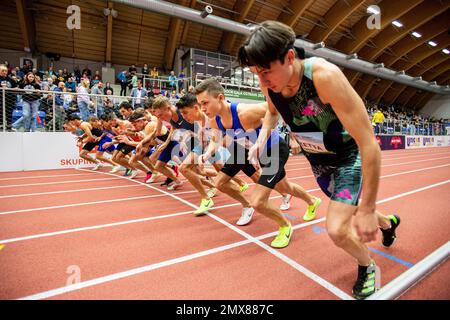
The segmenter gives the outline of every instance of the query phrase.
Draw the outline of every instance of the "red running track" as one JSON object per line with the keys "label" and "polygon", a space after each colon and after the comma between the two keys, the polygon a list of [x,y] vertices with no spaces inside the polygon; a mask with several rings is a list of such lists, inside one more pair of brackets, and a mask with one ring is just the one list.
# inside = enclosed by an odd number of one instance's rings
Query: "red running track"
{"label": "red running track", "polygon": [[[278,228],[271,221],[256,213],[250,225],[239,227],[234,225],[240,214],[240,206],[225,195],[214,197],[215,207],[207,217],[193,217],[192,212],[199,201],[197,194],[187,182],[179,190],[169,193],[157,183],[148,185],[107,172],[108,167],[99,172],[72,169],[6,173],[0,174],[0,259],[2,270],[0,274],[0,299],[246,299],[349,299],[356,274],[356,263],[352,258],[334,246],[326,234],[324,218],[328,201],[315,183],[307,161],[302,157],[293,156],[286,166],[288,177],[324,200],[314,221],[306,224],[301,220],[306,205],[298,199],[291,201],[291,208],[284,213],[296,228],[289,247],[277,251],[269,246]],[[376,241],[368,244],[382,273],[382,285],[386,284],[450,240],[448,197],[450,190],[450,147],[437,149],[389,151],[382,153],[382,175],[378,197],[380,210],[387,213],[398,213],[402,219],[395,245],[387,249],[380,244],[381,234]],[[450,299],[449,266],[448,260],[403,294],[399,299]],[[274,192],[272,196],[278,205],[281,197]]]}

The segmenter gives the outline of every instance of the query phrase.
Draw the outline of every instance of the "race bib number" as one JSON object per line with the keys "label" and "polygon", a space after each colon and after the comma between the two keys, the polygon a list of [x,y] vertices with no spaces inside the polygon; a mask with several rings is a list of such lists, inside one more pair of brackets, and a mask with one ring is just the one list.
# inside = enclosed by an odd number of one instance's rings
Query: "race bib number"
{"label": "race bib number", "polygon": [[331,154],[335,153],[327,150],[324,144],[323,139],[323,132],[292,132],[295,136],[296,140],[304,151],[310,153]]}

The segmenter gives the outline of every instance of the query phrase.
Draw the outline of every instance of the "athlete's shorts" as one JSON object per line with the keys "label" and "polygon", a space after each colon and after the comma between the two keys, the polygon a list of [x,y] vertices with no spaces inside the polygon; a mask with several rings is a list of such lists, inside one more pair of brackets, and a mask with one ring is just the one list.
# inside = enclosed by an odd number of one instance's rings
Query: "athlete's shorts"
{"label": "athlete's shorts", "polygon": [[317,182],[322,190],[331,200],[357,206],[362,187],[362,175],[360,154],[357,148],[356,150],[350,152],[349,156],[343,162],[338,165],[312,165],[312,169]]}
{"label": "athlete's shorts", "polygon": [[151,147],[147,153],[146,152],[145,157],[150,157],[156,149],[158,147],[154,146],[152,147]]}
{"label": "athlete's shorts", "polygon": [[100,143],[98,142],[87,142],[83,147],[82,149],[84,150],[91,151]]}
{"label": "athlete's shorts", "polygon": [[228,148],[229,156],[221,170],[225,174],[230,177],[234,177],[239,171],[243,171],[248,177],[254,176],[253,175],[256,171],[255,166],[248,161],[248,150],[239,144],[234,141]]}
{"label": "athlete's shorts", "polygon": [[107,149],[103,148],[103,144],[113,141],[112,140],[110,137],[106,136],[99,142],[99,144],[98,151],[101,152],[107,151],[112,153],[115,149],[115,148],[114,144],[110,145]]}
{"label": "athlete's shorts", "polygon": [[168,144],[167,147],[163,150],[158,158],[158,160],[165,163],[169,162],[172,158],[172,156],[176,156],[180,158],[180,159],[183,158],[183,154],[180,149],[179,145],[180,144],[176,141],[171,140]]}
{"label": "athlete's shorts", "polygon": [[135,147],[130,145],[128,145],[124,143],[119,143],[116,148],[118,150],[124,154],[125,155],[129,154],[129,153],[135,149]]}
{"label": "athlete's shorts", "polygon": [[289,148],[286,142],[280,139],[279,144],[273,145],[270,149],[263,151],[263,152],[260,158],[260,163],[262,170],[261,175],[257,183],[271,189],[275,187],[277,183],[281,181],[286,175],[284,167],[289,157]]}

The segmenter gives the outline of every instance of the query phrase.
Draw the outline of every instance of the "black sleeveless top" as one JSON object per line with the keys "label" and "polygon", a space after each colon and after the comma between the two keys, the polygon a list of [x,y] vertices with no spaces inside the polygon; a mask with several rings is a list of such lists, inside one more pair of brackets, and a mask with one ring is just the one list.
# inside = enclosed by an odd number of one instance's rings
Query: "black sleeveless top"
{"label": "black sleeveless top", "polygon": [[289,98],[284,98],[280,93],[276,93],[268,89],[268,94],[275,107],[282,117],[291,132],[295,134],[296,138],[309,161],[313,164],[337,164],[343,162],[358,149],[355,141],[347,132],[333,110],[331,105],[322,103],[318,95],[312,79],[312,65],[315,58],[305,59],[305,70],[302,76],[300,88],[294,96]]}

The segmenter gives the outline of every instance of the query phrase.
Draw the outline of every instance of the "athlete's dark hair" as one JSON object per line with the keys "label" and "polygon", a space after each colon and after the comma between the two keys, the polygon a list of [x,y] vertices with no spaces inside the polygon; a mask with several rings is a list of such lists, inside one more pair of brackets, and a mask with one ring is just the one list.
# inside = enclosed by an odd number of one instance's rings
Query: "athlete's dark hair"
{"label": "athlete's dark hair", "polygon": [[179,99],[180,100],[176,103],[176,107],[180,110],[187,107],[193,107],[198,103],[197,99],[195,95],[191,93],[187,93]]}
{"label": "athlete's dark hair", "polygon": [[125,101],[124,101],[120,104],[119,109],[120,109],[124,108],[128,110],[133,109],[133,106],[129,103],[131,102]]}
{"label": "athlete's dark hair", "polygon": [[242,66],[256,66],[264,68],[270,68],[270,64],[278,59],[283,65],[285,56],[289,49],[294,49],[294,43],[296,39],[296,35],[292,28],[278,21],[265,21],[253,29],[248,37],[239,49],[237,59],[238,63]]}
{"label": "athlete's dark hair", "polygon": [[78,120],[81,120],[81,118],[77,115],[73,113],[71,114],[69,114],[67,118],[68,123],[70,121]]}
{"label": "athlete's dark hair", "polygon": [[145,118],[145,113],[143,108],[138,108],[140,109],[135,110],[130,116],[128,120],[131,122],[134,122],[142,118]]}
{"label": "athlete's dark hair", "polygon": [[217,79],[213,78],[209,78],[205,80],[204,80],[197,85],[194,90],[194,92],[196,95],[200,94],[205,91],[209,94],[214,97],[216,97],[220,94],[224,94],[224,89]]}

